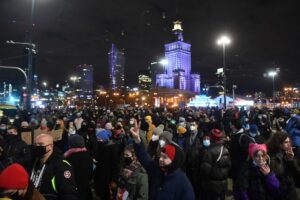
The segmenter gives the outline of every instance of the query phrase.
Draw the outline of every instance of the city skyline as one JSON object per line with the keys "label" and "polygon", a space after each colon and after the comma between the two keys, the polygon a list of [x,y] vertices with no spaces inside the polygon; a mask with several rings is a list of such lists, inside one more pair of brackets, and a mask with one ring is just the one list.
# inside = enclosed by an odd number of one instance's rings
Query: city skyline
{"label": "city skyline", "polygon": [[[172,22],[178,19],[184,22],[184,28],[186,37],[192,45],[192,60],[194,71],[201,74],[201,83],[214,84],[217,80],[215,73],[222,63],[222,49],[215,44],[219,35],[226,33],[231,37],[232,43],[226,50],[226,60],[230,70],[228,74],[228,89],[235,83],[239,93],[254,91],[258,88],[268,93],[272,91],[272,79],[263,76],[266,71],[279,67],[281,71],[275,81],[276,87],[284,86],[288,83],[298,82],[297,69],[299,53],[297,49],[299,28],[296,26],[299,16],[295,5],[291,2],[271,1],[266,0],[221,2],[215,1],[175,1],[134,1],[129,5],[125,2],[118,1],[101,3],[95,0],[87,2],[80,1],[64,2],[53,0],[51,1],[35,1],[34,26],[33,40],[37,45],[36,69],[40,80],[46,80],[50,83],[61,82],[72,74],[73,67],[81,63],[88,63],[93,65],[95,69],[95,83],[108,86],[107,52],[112,42],[125,51],[126,55],[126,67],[125,75],[126,85],[132,85],[137,84],[138,71],[145,69],[152,63],[163,57],[164,50],[162,45],[171,41],[170,32],[172,28]],[[0,34],[0,59],[2,65],[20,66],[25,64],[22,59],[23,47],[4,44],[6,40],[22,41],[26,40],[26,33],[30,26],[30,14],[31,0],[3,0],[1,4],[0,24],[2,32]],[[18,84],[22,83],[22,75],[16,77]],[[0,79],[4,80],[8,75],[1,74]]]}

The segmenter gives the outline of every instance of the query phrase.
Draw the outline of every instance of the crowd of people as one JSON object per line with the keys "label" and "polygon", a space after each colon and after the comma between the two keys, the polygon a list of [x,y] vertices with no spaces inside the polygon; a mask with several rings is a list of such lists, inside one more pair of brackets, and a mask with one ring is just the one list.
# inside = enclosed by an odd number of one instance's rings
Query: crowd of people
{"label": "crowd of people", "polygon": [[[230,108],[225,111],[218,108],[190,108],[167,110],[156,108],[126,108],[84,107],[82,108],[34,109],[29,112],[21,110],[12,124],[4,115],[0,121],[0,199],[73,200],[89,200],[93,199],[110,200],[160,200],[224,200],[229,193],[237,200],[294,200],[298,199],[296,188],[300,186],[300,119],[299,110],[284,108]],[[25,143],[20,136],[24,132],[32,132],[32,144]],[[63,134],[59,140],[54,140],[51,131],[61,129]],[[34,137],[33,132],[38,129],[44,132]],[[228,190],[229,186],[228,180],[232,180],[232,189]]]}

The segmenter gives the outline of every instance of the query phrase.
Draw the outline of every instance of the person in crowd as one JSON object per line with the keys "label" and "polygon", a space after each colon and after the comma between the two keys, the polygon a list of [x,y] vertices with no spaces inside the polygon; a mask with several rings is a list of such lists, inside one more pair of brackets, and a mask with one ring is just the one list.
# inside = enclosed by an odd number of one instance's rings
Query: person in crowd
{"label": "person in crowd", "polygon": [[77,131],[81,129],[82,123],[84,120],[82,117],[82,113],[81,112],[77,112],[76,114],[76,118],[74,119],[74,123],[76,131]]}
{"label": "person in crowd", "polygon": [[280,196],[280,184],[274,173],[270,170],[268,157],[267,152],[267,148],[266,144],[258,144],[250,143],[249,146],[248,151],[250,159],[246,163],[242,164],[242,170],[243,176],[240,180],[242,186],[240,191],[236,191],[235,196],[235,200],[262,200],[277,199],[278,196]]}
{"label": "person in crowd", "polygon": [[159,142],[159,138],[162,133],[163,133],[164,129],[164,125],[162,124],[161,124],[153,130],[153,134],[150,143],[149,141],[148,152],[151,158],[155,159],[153,160],[158,160]]}
{"label": "person in crowd", "polygon": [[70,149],[63,154],[66,159],[72,166],[75,176],[75,180],[78,187],[78,191],[79,199],[90,200],[91,200],[92,196],[91,195],[90,183],[92,179],[93,167],[93,162],[92,158],[89,153],[85,147],[85,145],[84,138],[81,136],[76,134],[69,137],[69,147]]}
{"label": "person in crowd", "polygon": [[30,178],[34,185],[41,194],[48,200],[78,200],[78,196],[76,183],[74,173],[71,164],[65,160],[58,150],[54,149],[52,136],[48,134],[39,134],[35,139],[35,143],[33,148],[33,152],[36,159],[34,163]]}
{"label": "person in crowd", "polygon": [[7,133],[4,139],[7,147],[7,151],[6,152],[7,156],[11,163],[18,163],[23,166],[26,170],[30,171],[31,166],[32,162],[32,157],[30,149],[28,145],[18,136],[17,129],[16,127],[10,127],[7,129]]}
{"label": "person in crowd", "polygon": [[115,189],[119,171],[119,166],[120,152],[119,145],[115,143],[110,139],[111,135],[111,132],[107,130],[103,130],[97,133],[98,146],[96,156],[95,158],[96,162],[96,169],[94,178],[95,184],[95,191],[97,195],[102,199],[109,199],[111,195],[111,191]]}
{"label": "person in crowd", "polygon": [[185,149],[186,145],[185,147],[186,144],[187,130],[186,128],[182,126],[178,126],[177,128],[177,132],[174,138],[174,142],[176,142],[184,151],[186,148]]}
{"label": "person in crowd", "polygon": [[149,191],[148,182],[148,176],[145,170],[138,161],[134,152],[133,146],[132,145],[125,147],[123,154],[123,164],[121,168],[120,175],[117,182],[117,188],[115,193],[117,198],[119,199],[136,200],[147,200],[148,198],[148,189]]}
{"label": "person in crowd", "polygon": [[[190,129],[186,137],[185,142],[186,164],[185,162],[186,172],[187,176],[191,182],[195,190],[199,184],[197,178],[199,174],[200,163],[199,156],[200,150],[202,147],[202,132],[198,132],[198,125],[195,120],[191,120],[189,124],[190,125]],[[197,194],[199,192],[196,192],[196,196]]]}
{"label": "person in crowd", "polygon": [[147,133],[146,134],[147,143],[149,144],[152,138],[153,130],[155,129],[155,125],[153,124],[152,117],[149,115],[148,114],[145,118],[146,123],[149,125],[149,128]]}
{"label": "person in crowd", "polygon": [[270,165],[271,170],[275,173],[280,183],[280,188],[281,192],[280,199],[285,199],[294,200],[298,199],[295,184],[295,180],[299,179],[299,175],[300,171],[299,167],[294,156],[291,140],[288,134],[283,132],[278,132],[274,134],[268,145],[271,160]]}
{"label": "person in crowd", "polygon": [[227,191],[227,180],[229,176],[229,172],[231,165],[230,155],[228,150],[224,144],[225,134],[221,130],[217,129],[212,129],[209,136],[212,143],[209,145],[207,150],[204,154],[201,163],[200,167],[200,171],[202,178],[201,186],[204,188],[201,199],[208,200],[225,200],[225,195]]}
{"label": "person in crowd", "polygon": [[29,176],[26,170],[20,165],[16,163],[14,163],[6,168],[1,172],[0,177],[0,200],[45,200],[45,198],[36,190],[34,186],[29,180]]}
{"label": "person in crowd", "polygon": [[149,155],[146,151],[142,141],[139,134],[139,129],[137,124],[136,126],[131,128],[131,133],[134,140],[134,149],[137,157],[139,161],[146,170],[148,175],[152,179],[149,192],[149,199],[160,200],[183,200],[181,199],[190,200],[194,200],[195,198],[194,192],[191,183],[185,175],[180,168],[181,163],[183,160],[183,151],[177,146],[173,144],[169,144],[164,146],[161,151],[160,157],[158,163],[151,159]]}

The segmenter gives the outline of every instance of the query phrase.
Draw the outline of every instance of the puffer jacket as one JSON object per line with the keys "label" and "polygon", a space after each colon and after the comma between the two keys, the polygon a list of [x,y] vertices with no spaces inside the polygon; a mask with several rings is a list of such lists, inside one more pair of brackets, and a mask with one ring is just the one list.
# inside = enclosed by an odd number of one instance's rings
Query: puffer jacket
{"label": "puffer jacket", "polygon": [[231,162],[229,152],[228,150],[223,144],[219,143],[212,143],[208,148],[203,157],[200,169],[201,173],[203,176],[203,180],[201,184],[202,184],[204,189],[205,187],[207,191],[217,194],[225,194],[225,193],[227,189],[227,179],[229,175],[229,171],[231,166]]}

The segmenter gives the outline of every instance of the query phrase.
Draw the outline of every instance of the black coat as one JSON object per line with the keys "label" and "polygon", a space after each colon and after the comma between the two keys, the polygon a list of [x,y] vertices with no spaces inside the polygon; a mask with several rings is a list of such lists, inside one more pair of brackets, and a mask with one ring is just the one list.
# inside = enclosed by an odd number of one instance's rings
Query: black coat
{"label": "black coat", "polygon": [[78,152],[71,154],[69,157],[65,158],[69,161],[73,168],[75,175],[75,180],[78,187],[79,199],[91,200],[91,197],[90,182],[92,178],[93,168],[93,162],[91,157],[88,151],[81,151],[83,152]]}
{"label": "black coat", "polygon": [[14,163],[15,162],[21,165],[28,171],[30,171],[30,169],[32,162],[32,155],[29,147],[19,136],[11,135],[7,135],[5,138],[6,150],[6,154],[9,160]]}
{"label": "black coat", "polygon": [[[229,152],[228,150],[223,144],[219,143],[212,143],[208,148],[203,157],[200,169],[202,176],[203,174],[202,184],[206,190],[212,193],[219,194],[225,194],[225,193],[227,189],[227,179],[229,175],[229,171],[231,166],[231,162]],[[223,151],[221,154],[221,149],[223,145]]]}
{"label": "black coat", "polygon": [[285,199],[294,200],[298,199],[297,197],[295,183],[295,179],[300,177],[299,176],[300,170],[298,164],[297,166],[296,160],[291,160],[290,162],[282,152],[278,152],[278,153],[271,155],[271,161],[270,166],[271,170],[275,173],[280,183],[280,188],[282,192],[282,194],[281,199]]}
{"label": "black coat", "polygon": [[[63,156],[59,152],[55,150],[48,159],[45,164],[46,165],[41,165],[38,160],[35,162],[32,174],[31,175],[31,180],[35,185],[38,191],[48,200],[79,200],[77,190],[74,173],[72,167],[68,161],[64,160]],[[38,177],[43,168],[44,166],[44,171],[41,177],[39,185],[37,183]]]}
{"label": "black coat", "polygon": [[117,182],[118,177],[119,173],[119,162],[120,158],[119,145],[113,143],[105,144],[102,142],[98,142],[98,146],[96,158],[97,162],[96,167],[95,178],[94,176],[95,184],[95,188],[96,194],[102,198],[103,199],[108,199],[109,193],[109,185],[112,181]]}

